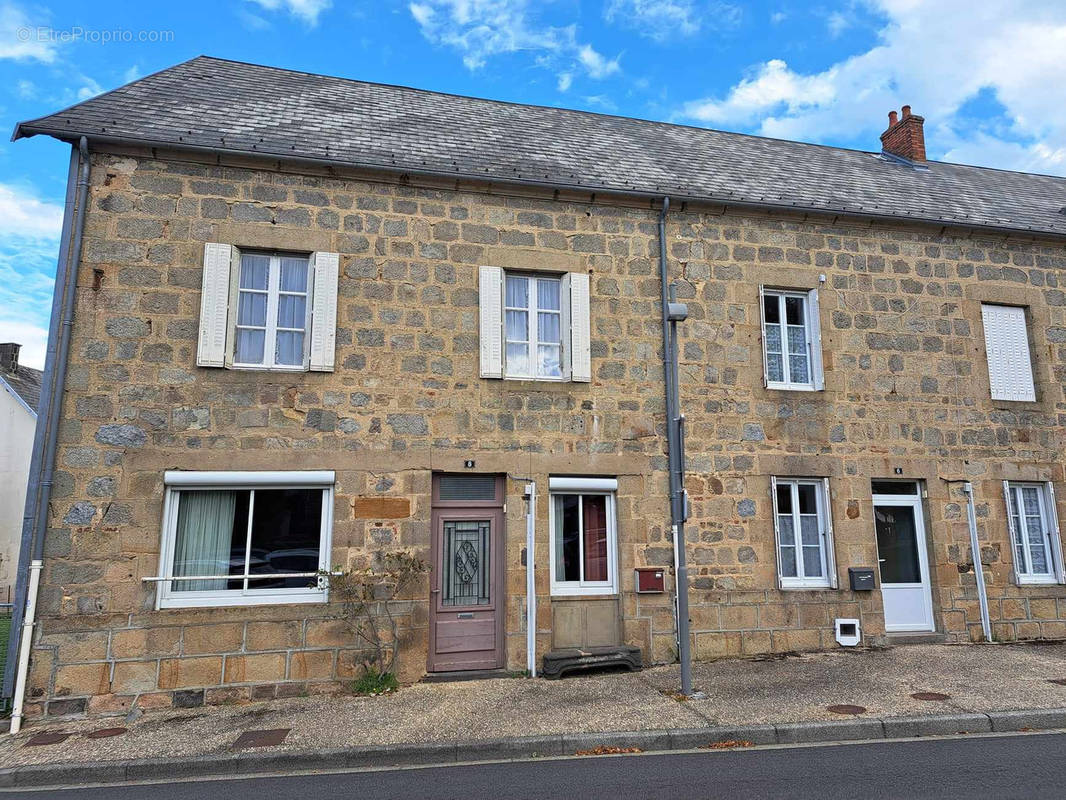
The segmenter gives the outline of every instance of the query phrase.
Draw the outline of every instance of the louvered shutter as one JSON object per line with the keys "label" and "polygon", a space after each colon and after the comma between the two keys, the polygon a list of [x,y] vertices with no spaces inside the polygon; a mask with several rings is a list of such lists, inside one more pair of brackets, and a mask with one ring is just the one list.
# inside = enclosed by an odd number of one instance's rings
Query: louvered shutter
{"label": "louvered shutter", "polygon": [[831,507],[829,479],[823,477],[823,497],[825,521],[823,532],[827,574],[830,587],[834,589],[838,588],[837,566],[835,556],[834,536]]}
{"label": "louvered shutter", "polygon": [[810,352],[813,387],[817,390],[824,390],[824,379],[820,314],[819,293],[818,289],[812,289],[808,296],[808,304],[809,324],[811,335]]}
{"label": "louvered shutter", "polygon": [[988,304],[982,304],[982,312],[992,399],[1014,401],[1035,401],[1035,391],[1027,332],[1025,309],[1018,307]]}
{"label": "louvered shutter", "polygon": [[573,350],[570,333],[571,329],[571,281],[572,273],[565,273],[560,280],[560,315],[561,365],[562,377],[564,381],[572,381],[572,354]]}
{"label": "louvered shutter", "polygon": [[778,588],[783,588],[783,582],[781,558],[780,536],[778,512],[778,485],[776,477],[771,476],[770,481],[772,504],[773,525],[774,535],[774,545],[777,569],[776,571]]}
{"label": "louvered shutter", "polygon": [[239,250],[231,245],[219,243],[204,243],[201,306],[197,355],[197,365],[205,367],[226,367],[230,341],[229,306],[231,276],[235,276],[239,268]]}
{"label": "louvered shutter", "polygon": [[[765,292],[764,288],[761,284],[759,287],[759,308],[760,330],[760,337],[762,345],[762,363],[764,387],[768,387],[769,382],[766,343],[765,299]],[[776,525],[776,514],[775,516],[775,527]],[[776,503],[776,493],[775,495],[775,505]]]}
{"label": "louvered shutter", "polygon": [[587,273],[570,273],[570,334],[571,356],[570,360],[571,380],[577,382],[591,382],[590,330],[591,326],[590,309],[590,281]]}
{"label": "louvered shutter", "polygon": [[311,318],[309,370],[314,371],[334,371],[335,353],[337,318],[336,308],[337,304],[339,271],[339,254],[332,252],[316,252],[311,255],[313,282],[312,314]]}
{"label": "louvered shutter", "polygon": [[1012,571],[1013,582],[1019,583],[1019,572],[1017,568],[1018,554],[1017,533],[1014,521],[1012,500],[1010,483],[1007,480],[1002,482],[1006,508],[1008,533],[1010,540],[1011,563],[1014,564]]}
{"label": "louvered shutter", "polygon": [[1046,489],[1045,494],[1050,538],[1055,566],[1056,579],[1059,584],[1066,584],[1066,565],[1063,560],[1063,551],[1058,517],[1056,496],[1053,482],[1047,481],[1045,485]]}
{"label": "louvered shutter", "polygon": [[480,345],[481,378],[503,378],[503,298],[504,270],[497,267],[481,266],[479,273]]}

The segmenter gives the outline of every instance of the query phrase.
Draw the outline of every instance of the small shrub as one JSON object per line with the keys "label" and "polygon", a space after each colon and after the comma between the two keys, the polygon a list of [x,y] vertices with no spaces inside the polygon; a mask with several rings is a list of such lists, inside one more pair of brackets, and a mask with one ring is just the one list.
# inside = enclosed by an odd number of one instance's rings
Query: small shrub
{"label": "small shrub", "polygon": [[399,686],[396,676],[390,672],[381,673],[371,670],[366,670],[358,679],[353,682],[352,689],[356,695],[373,696],[390,693],[397,690]]}

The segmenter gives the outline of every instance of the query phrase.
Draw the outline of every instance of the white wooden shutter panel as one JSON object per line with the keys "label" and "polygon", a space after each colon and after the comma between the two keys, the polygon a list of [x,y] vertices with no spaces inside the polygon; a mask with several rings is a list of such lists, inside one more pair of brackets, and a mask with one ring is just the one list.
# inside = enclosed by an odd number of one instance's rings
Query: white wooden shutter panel
{"label": "white wooden shutter panel", "polygon": [[571,356],[570,360],[571,380],[577,382],[591,382],[590,329],[591,325],[590,306],[590,281],[587,273],[570,273],[570,334]]}
{"label": "white wooden shutter panel", "polygon": [[1010,541],[1011,562],[1015,565],[1012,569],[1012,578],[1014,583],[1019,583],[1019,572],[1017,568],[1017,551],[1018,547],[1017,542],[1017,535],[1012,512],[1012,500],[1010,483],[1005,480],[1002,483],[1006,507],[1008,533]]}
{"label": "white wooden shutter panel", "polygon": [[336,312],[339,274],[339,254],[332,252],[316,252],[311,255],[313,282],[312,314],[311,318],[309,370],[314,371],[333,371],[335,363],[335,351],[337,316]]}
{"label": "white wooden shutter panel", "polygon": [[563,381],[572,381],[572,353],[573,349],[570,335],[571,327],[571,279],[572,273],[565,273],[560,280],[560,310],[561,368]]}
{"label": "white wooden shutter panel", "polygon": [[1058,584],[1066,584],[1066,565],[1063,560],[1063,551],[1058,517],[1056,496],[1053,482],[1047,480],[1045,497],[1046,501],[1049,529],[1049,533],[1055,565],[1055,574]]}
{"label": "white wooden shutter panel", "polygon": [[502,268],[482,266],[479,273],[480,345],[481,378],[503,378],[503,300],[504,272]]}
{"label": "white wooden shutter panel", "polygon": [[827,575],[830,587],[834,589],[838,588],[838,580],[834,541],[830,493],[829,478],[823,478],[823,497],[825,520],[823,533],[826,558]]}
{"label": "white wooden shutter panel", "polygon": [[[765,293],[764,288],[761,284],[759,287],[759,305],[760,335],[762,346],[762,364],[764,387],[768,387],[769,382],[766,343],[765,299]],[[775,528],[776,526],[776,512],[775,514]],[[775,505],[776,503],[776,492],[775,494]]]}
{"label": "white wooden shutter panel", "polygon": [[1025,310],[1019,307],[988,304],[982,304],[982,310],[991,392],[992,399],[1014,401],[1035,401],[1035,391],[1027,332]]}
{"label": "white wooden shutter panel", "polygon": [[204,243],[201,306],[197,355],[197,365],[205,367],[226,367],[229,339],[229,301],[232,272],[239,267],[239,251],[231,245],[219,243]]}
{"label": "white wooden shutter panel", "polygon": [[817,390],[824,390],[824,376],[822,352],[822,342],[820,316],[819,293],[818,289],[812,289],[809,293],[808,299],[809,325],[811,333],[810,353],[813,387]]}
{"label": "white wooden shutter panel", "polygon": [[776,569],[778,589],[783,588],[779,523],[778,514],[778,486],[776,477],[771,476],[770,481],[774,536],[774,542],[777,570]]}

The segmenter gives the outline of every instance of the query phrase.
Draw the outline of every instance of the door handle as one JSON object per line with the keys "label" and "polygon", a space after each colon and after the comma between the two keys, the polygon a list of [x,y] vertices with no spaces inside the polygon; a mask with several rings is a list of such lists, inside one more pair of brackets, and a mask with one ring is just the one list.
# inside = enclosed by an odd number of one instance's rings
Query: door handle
{"label": "door handle", "polygon": [[887,560],[886,559],[882,558],[879,558],[878,561],[883,563]]}

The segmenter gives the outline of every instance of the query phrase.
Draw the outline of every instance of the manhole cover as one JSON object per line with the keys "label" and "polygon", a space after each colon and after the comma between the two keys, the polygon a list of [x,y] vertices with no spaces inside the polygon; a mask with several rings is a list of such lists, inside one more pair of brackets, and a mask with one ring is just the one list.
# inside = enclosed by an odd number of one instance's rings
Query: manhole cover
{"label": "manhole cover", "polygon": [[284,729],[254,730],[243,732],[233,745],[233,749],[241,749],[257,747],[267,747],[279,745],[284,741],[290,729]]}
{"label": "manhole cover", "polygon": [[95,739],[107,738],[120,735],[126,732],[128,728],[122,727],[113,727],[111,728],[97,729],[86,734],[86,738]]}
{"label": "manhole cover", "polygon": [[24,746],[39,746],[57,744],[66,740],[72,734],[54,731],[44,731],[33,736],[26,742]]}
{"label": "manhole cover", "polygon": [[1049,683],[1066,686],[1066,678],[1059,678],[1057,679],[1049,679]]}
{"label": "manhole cover", "polygon": [[914,699],[924,701],[944,701],[950,699],[950,695],[937,692],[917,692],[910,695]]}
{"label": "manhole cover", "polygon": [[856,715],[864,713],[868,710],[862,706],[847,704],[840,704],[838,705],[831,705],[827,707],[827,710],[832,713],[844,715]]}

